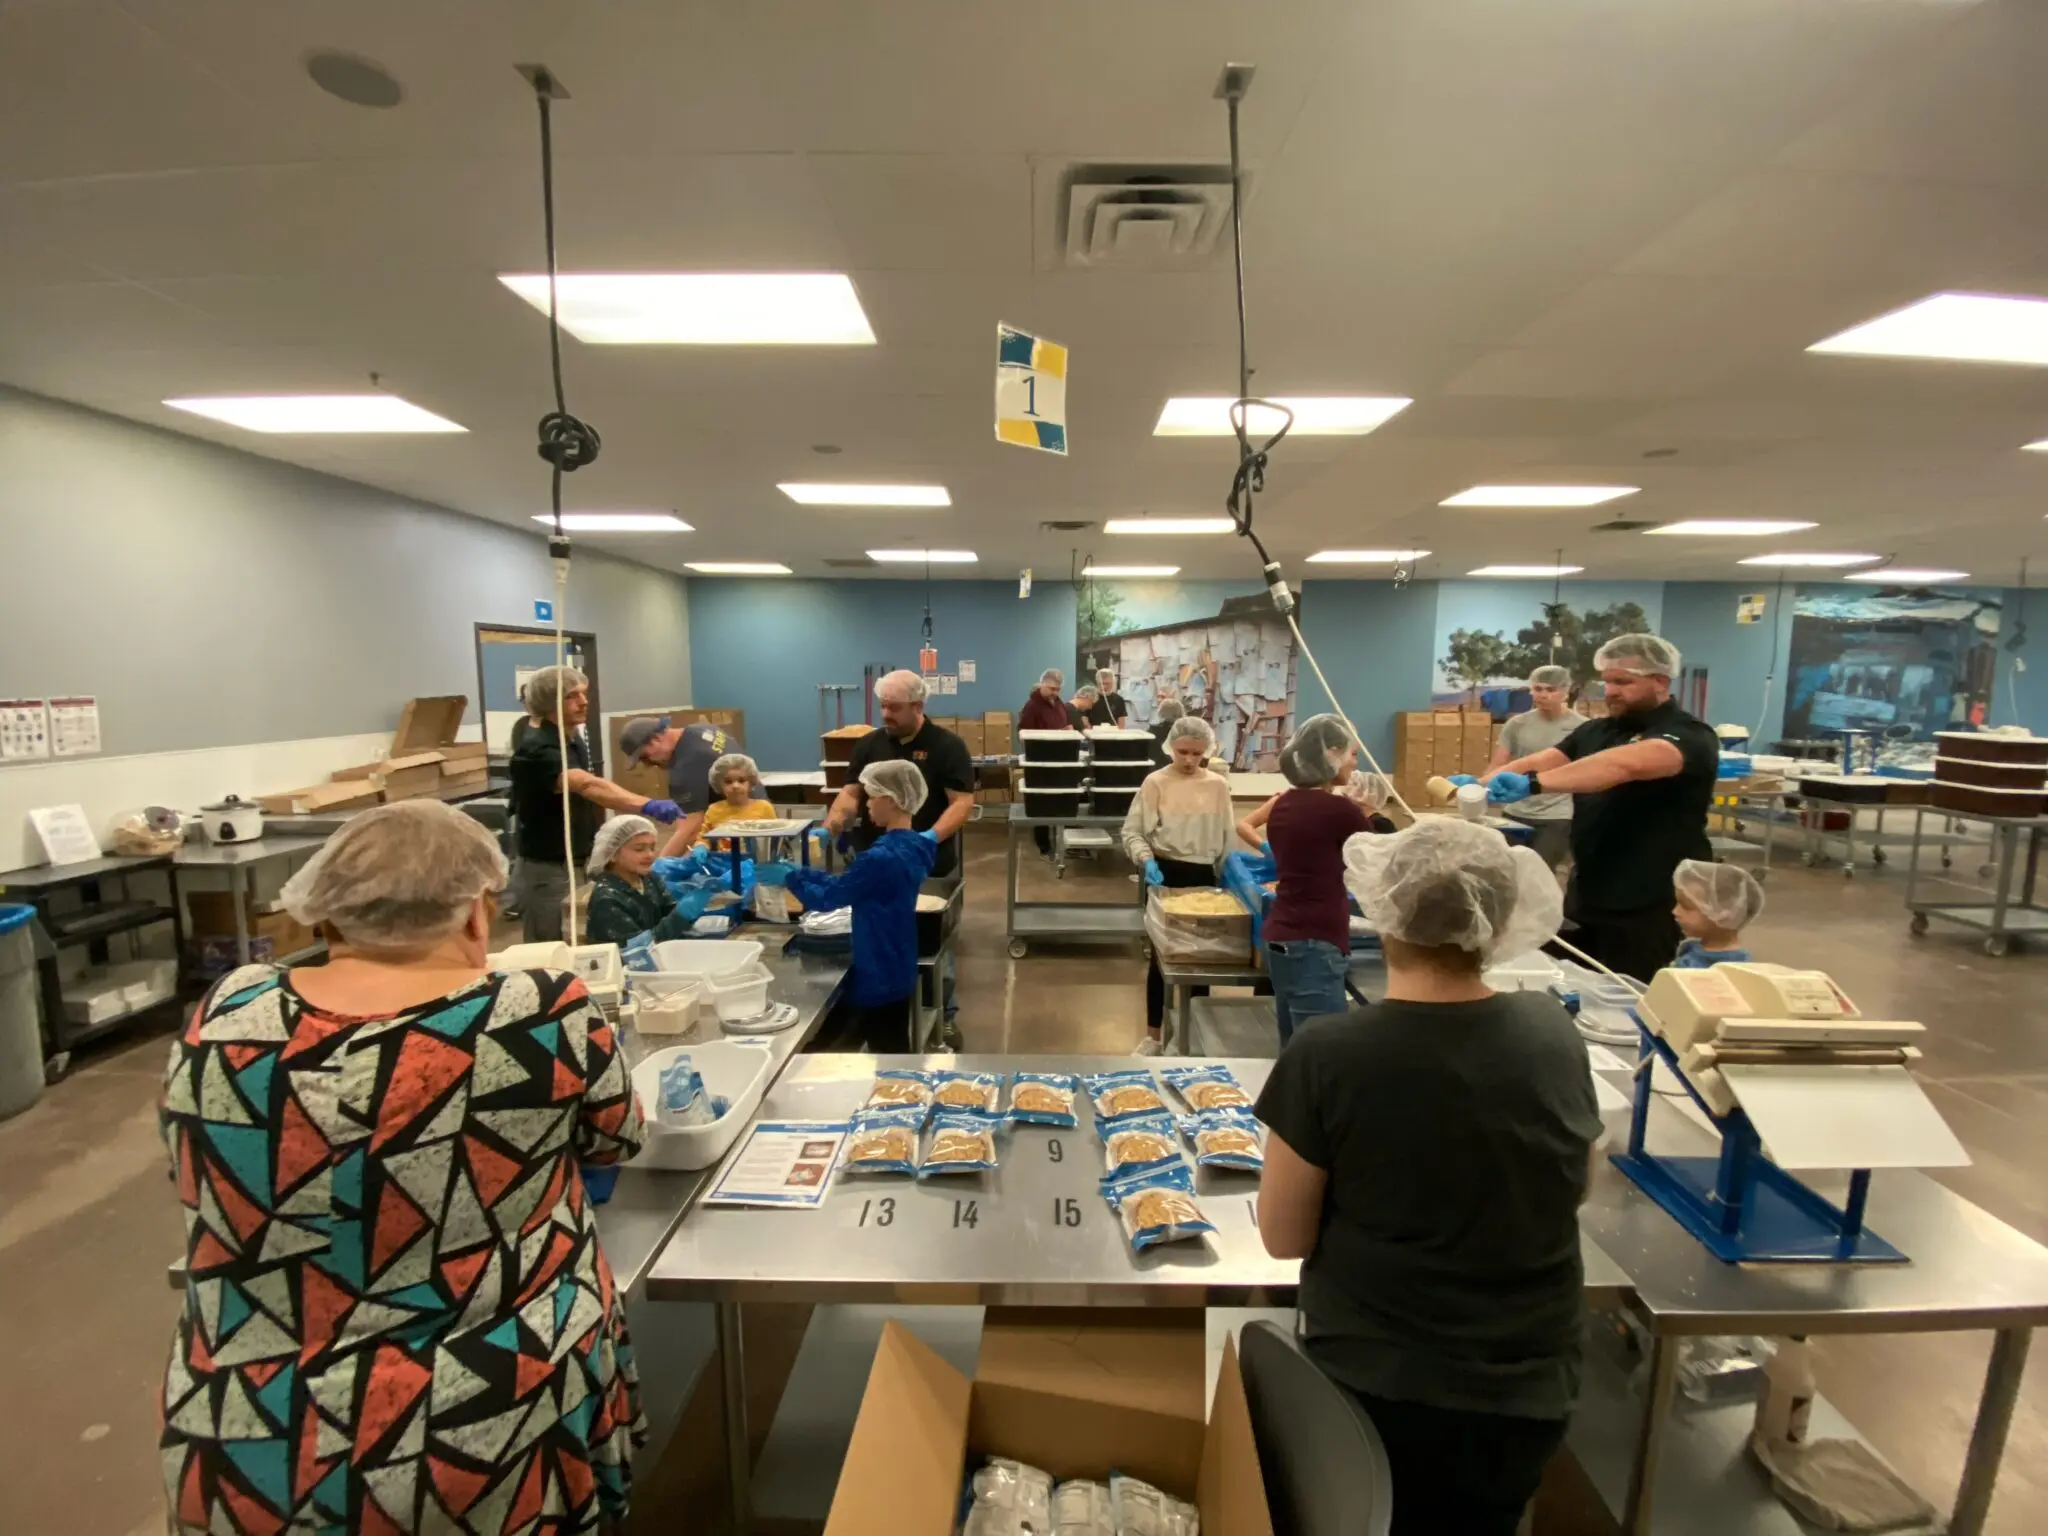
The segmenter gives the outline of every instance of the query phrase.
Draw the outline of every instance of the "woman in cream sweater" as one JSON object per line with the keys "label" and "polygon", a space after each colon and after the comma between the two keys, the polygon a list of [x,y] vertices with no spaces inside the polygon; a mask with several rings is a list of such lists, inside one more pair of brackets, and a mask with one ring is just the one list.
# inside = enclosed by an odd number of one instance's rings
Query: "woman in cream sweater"
{"label": "woman in cream sweater", "polygon": [[[1216,886],[1218,864],[1231,845],[1233,822],[1228,781],[1205,766],[1217,743],[1208,721],[1185,715],[1173,723],[1165,736],[1171,762],[1147,777],[1134,799],[1121,831],[1124,848],[1149,887]],[[1147,1039],[1138,1046],[1137,1055],[1157,1054],[1161,1049],[1166,988],[1155,957],[1147,968]]]}

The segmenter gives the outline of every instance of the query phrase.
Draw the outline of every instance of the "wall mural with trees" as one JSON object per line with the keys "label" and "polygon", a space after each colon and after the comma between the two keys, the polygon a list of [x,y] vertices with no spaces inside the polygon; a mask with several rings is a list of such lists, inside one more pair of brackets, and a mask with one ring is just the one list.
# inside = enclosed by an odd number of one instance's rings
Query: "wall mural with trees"
{"label": "wall mural with trees", "polygon": [[1568,598],[1537,602],[1527,622],[1511,626],[1460,625],[1441,636],[1432,703],[1451,708],[1487,708],[1497,720],[1529,706],[1526,679],[1536,667],[1549,664],[1563,665],[1572,675],[1574,697],[1598,676],[1592,661],[1600,646],[1617,634],[1650,631],[1655,625],[1642,603],[1624,598],[1581,610]]}

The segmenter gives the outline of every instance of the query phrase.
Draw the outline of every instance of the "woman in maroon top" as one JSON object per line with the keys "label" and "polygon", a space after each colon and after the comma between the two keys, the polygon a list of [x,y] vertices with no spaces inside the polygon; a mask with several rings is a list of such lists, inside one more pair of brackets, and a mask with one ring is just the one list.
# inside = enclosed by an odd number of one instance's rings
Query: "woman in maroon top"
{"label": "woman in maroon top", "polygon": [[1345,979],[1350,949],[1350,906],[1345,884],[1344,841],[1359,832],[1393,832],[1393,823],[1375,813],[1385,794],[1384,779],[1356,774],[1358,744],[1336,714],[1321,714],[1304,722],[1280,755],[1281,770],[1293,787],[1274,799],[1265,827],[1278,876],[1277,892],[1262,926],[1282,1048],[1308,1019],[1346,1011]]}

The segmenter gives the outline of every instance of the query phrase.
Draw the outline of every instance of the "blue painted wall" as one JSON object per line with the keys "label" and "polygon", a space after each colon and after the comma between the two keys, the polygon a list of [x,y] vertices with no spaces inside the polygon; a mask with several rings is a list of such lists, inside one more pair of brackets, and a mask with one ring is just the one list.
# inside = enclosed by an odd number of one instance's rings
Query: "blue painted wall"
{"label": "blue painted wall", "polygon": [[[1709,724],[1740,723],[1755,731],[1761,715],[1760,743],[1776,742],[1783,734],[1789,649],[1797,582],[1786,582],[1782,602],[1775,582],[1670,583],[1664,588],[1662,634],[1680,649],[1683,664],[1708,668],[1707,713]],[[1736,622],[1739,596],[1760,591],[1767,594],[1766,616],[1761,623],[1743,625]],[[1772,672],[1773,645],[1777,661],[1765,708],[1766,678]]]}
{"label": "blue painted wall", "polygon": [[[1398,712],[1427,708],[1440,584],[1419,581],[1397,590],[1391,582],[1315,580],[1304,583],[1300,619],[1303,636],[1371,752],[1392,772],[1392,716]],[[1330,701],[1304,658],[1299,668],[1298,715],[1302,718],[1331,709]]]}
{"label": "blue painted wall", "polygon": [[[2003,594],[2003,621],[1997,678],[1993,692],[1990,724],[2021,724],[2037,735],[2048,735],[2048,591],[2008,589]],[[2003,649],[2024,600],[2028,639],[2023,655],[2030,671],[2015,673],[2013,656]]]}
{"label": "blue painted wall", "polygon": [[[862,683],[862,666],[875,661],[916,668],[926,593],[924,582],[692,579],[689,585],[693,706],[745,709],[747,748],[765,770],[810,770],[819,761],[818,683]],[[1015,582],[940,582],[930,588],[941,672],[955,672],[962,657],[977,662],[977,681],[929,704],[932,714],[965,716],[1019,709],[1046,666],[1073,667],[1075,613],[1072,588],[1064,583],[1035,585],[1031,597],[1019,600]],[[848,719],[863,717],[859,697],[847,695]]]}

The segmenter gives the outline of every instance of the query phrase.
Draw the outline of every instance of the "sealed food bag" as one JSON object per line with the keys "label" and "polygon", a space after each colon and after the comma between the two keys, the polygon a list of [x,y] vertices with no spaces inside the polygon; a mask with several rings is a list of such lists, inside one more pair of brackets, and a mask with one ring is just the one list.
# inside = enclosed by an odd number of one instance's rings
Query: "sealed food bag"
{"label": "sealed food bag", "polygon": [[1175,1164],[1105,1181],[1103,1188],[1105,1198],[1121,1219],[1133,1250],[1141,1252],[1154,1245],[1202,1237],[1215,1231],[1213,1224],[1207,1221],[1194,1197],[1194,1176],[1184,1163]]}
{"label": "sealed food bag", "polygon": [[680,1055],[662,1067],[659,1074],[659,1100],[656,1119],[663,1125],[673,1127],[691,1127],[711,1124],[719,1117],[711,1097],[706,1091],[700,1075],[687,1055]]}
{"label": "sealed food bag", "polygon": [[1163,1115],[1127,1118],[1104,1127],[1105,1179],[1180,1162],[1181,1155],[1176,1126],[1172,1117]]}
{"label": "sealed food bag", "polygon": [[866,1106],[872,1108],[923,1108],[931,1104],[934,1092],[931,1074],[911,1069],[882,1069],[878,1070]]}
{"label": "sealed food bag", "polygon": [[1003,1078],[1002,1074],[941,1071],[932,1075],[936,1108],[943,1110],[973,1110],[995,1115],[999,1108]]}
{"label": "sealed food bag", "polygon": [[1251,1109],[1253,1101],[1226,1066],[1211,1065],[1169,1068],[1160,1073],[1161,1080],[1174,1090],[1192,1112],[1229,1109]]}
{"label": "sealed food bag", "polygon": [[1059,1483],[1051,1499],[1051,1536],[1117,1536],[1109,1489],[1105,1484],[1081,1480]]}
{"label": "sealed food bag", "polygon": [[950,1113],[940,1110],[932,1119],[930,1134],[918,1172],[920,1176],[974,1173],[997,1168],[996,1132],[1000,1118],[969,1113]]}
{"label": "sealed food bag", "polygon": [[1083,1081],[1099,1120],[1107,1122],[1134,1115],[1158,1114],[1166,1112],[1167,1106],[1160,1096],[1149,1072],[1141,1070],[1125,1070],[1083,1077]]}
{"label": "sealed food bag", "polygon": [[1109,1488],[1112,1516],[1119,1536],[1199,1536],[1199,1516],[1194,1507],[1137,1478],[1118,1473],[1112,1475]]}
{"label": "sealed food bag", "polygon": [[1079,1124],[1074,1105],[1079,1088],[1079,1078],[1069,1074],[1018,1072],[1012,1077],[1010,1117],[1016,1123],[1040,1125],[1063,1129],[1073,1129]]}
{"label": "sealed food bag", "polygon": [[1263,1154],[1259,1123],[1249,1111],[1226,1109],[1183,1117],[1180,1123],[1183,1133],[1194,1149],[1198,1166],[1235,1169],[1257,1172],[1263,1169]]}
{"label": "sealed food bag", "polygon": [[1037,1468],[1001,1457],[991,1457],[985,1466],[976,1471],[970,1481],[971,1500],[962,1529],[962,1536],[1039,1536],[1052,1530],[1053,1478]]}
{"label": "sealed food bag", "polygon": [[848,1173],[915,1175],[918,1164],[919,1136],[927,1113],[921,1105],[896,1108],[863,1110],[854,1116],[841,1158],[841,1168]]}

